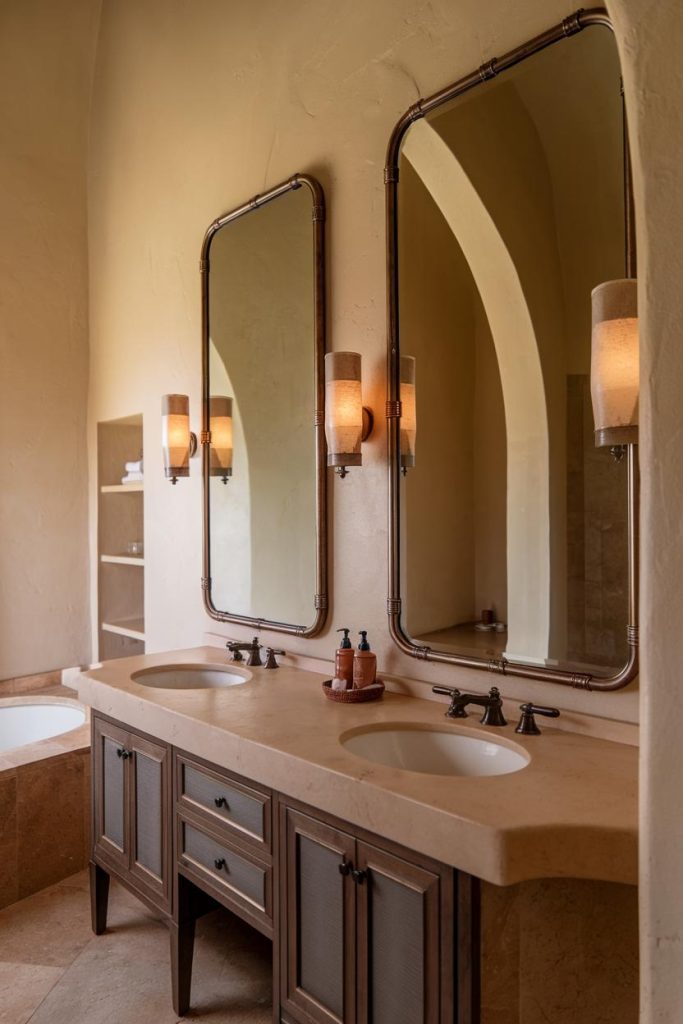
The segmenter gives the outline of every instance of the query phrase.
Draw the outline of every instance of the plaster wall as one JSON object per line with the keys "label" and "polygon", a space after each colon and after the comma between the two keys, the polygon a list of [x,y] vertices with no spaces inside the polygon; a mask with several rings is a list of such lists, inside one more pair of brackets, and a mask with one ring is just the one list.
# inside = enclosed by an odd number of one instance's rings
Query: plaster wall
{"label": "plaster wall", "polygon": [[[201,603],[200,466],[193,462],[191,477],[172,490],[163,479],[158,444],[160,394],[170,390],[190,393],[195,427],[199,416],[200,375],[198,254],[204,227],[217,215],[301,168],[319,176],[328,199],[329,345],[363,353],[365,401],[377,411],[375,433],[364,449],[364,466],[340,481],[330,473],[332,596],[327,632],[313,641],[288,640],[288,649],[329,656],[336,645],[333,630],[338,623],[367,629],[384,670],[426,680],[485,686],[488,679],[404,658],[389,639],[386,620],[386,442],[382,412],[385,395],[384,228],[383,161],[388,136],[398,115],[421,94],[425,95],[566,14],[563,4],[517,6],[514,25],[504,18],[505,4],[492,2],[484,15],[477,5],[384,0],[369,7],[355,2],[251,5],[235,2],[227,25],[224,4],[209,0],[188,6],[178,0],[125,0],[104,5],[93,105],[90,194],[91,298],[91,440],[94,422],[143,410],[145,420],[147,545],[146,618],[149,651],[196,642],[206,628],[240,635],[239,627],[218,627],[204,615]],[[637,715],[637,692],[592,696],[529,682],[505,681],[507,696],[542,700],[633,721]],[[227,59],[207,59],[221,38]]]}
{"label": "plaster wall", "polygon": [[[194,643],[211,623],[202,612],[200,597],[200,478],[196,463],[191,478],[172,492],[153,461],[159,433],[159,396],[166,391],[188,391],[198,424],[200,374],[198,256],[203,228],[214,216],[298,169],[309,169],[323,181],[329,204],[329,334],[331,347],[363,352],[366,400],[379,414],[377,431],[365,449],[363,469],[331,485],[332,604],[327,633],[311,643],[288,641],[288,649],[328,655],[334,647],[333,628],[340,621],[369,629],[383,669],[427,680],[483,687],[487,679],[413,661],[400,656],[387,637],[385,613],[386,491],[385,439],[381,421],[385,362],[383,161],[388,132],[408,105],[565,16],[571,6],[562,0],[479,3],[475,0],[386,0],[253,5],[241,0],[226,7],[217,0],[122,0],[105,4],[95,92],[90,190],[91,298],[91,443],[96,420],[144,410],[147,460],[149,650]],[[644,1024],[675,1024],[683,1004],[683,877],[683,822],[673,811],[681,784],[680,745],[683,711],[678,634],[683,595],[683,447],[679,436],[682,348],[683,124],[683,11],[676,0],[612,0],[631,122],[640,253],[639,277],[643,344],[641,442],[643,470],[643,790],[642,931]],[[536,699],[631,721],[638,715],[638,691],[599,696],[511,679],[503,687],[506,697]]]}
{"label": "plaster wall", "polygon": [[0,466],[0,678],[25,675],[88,661],[89,643],[86,418],[88,373],[87,294],[86,157],[90,88],[100,0],[28,0],[19,4],[0,4],[0,433],[4,451]]}

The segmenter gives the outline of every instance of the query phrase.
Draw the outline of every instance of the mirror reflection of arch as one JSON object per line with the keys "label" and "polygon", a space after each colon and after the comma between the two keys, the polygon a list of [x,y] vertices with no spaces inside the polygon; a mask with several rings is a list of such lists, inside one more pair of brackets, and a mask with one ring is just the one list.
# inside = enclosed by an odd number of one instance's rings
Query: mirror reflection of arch
{"label": "mirror reflection of arch", "polygon": [[211,338],[209,360],[209,372],[213,390],[220,396],[232,396],[232,470],[227,487],[220,485],[221,477],[212,474],[210,484],[212,560],[219,566],[231,567],[228,574],[220,573],[216,582],[216,597],[222,607],[253,607],[251,575],[251,510],[248,448],[238,402],[234,396],[234,388],[223,360]]}
{"label": "mirror reflection of arch", "polygon": [[[413,642],[433,648],[541,665],[573,664],[600,674],[627,661],[626,629],[628,617],[626,465],[614,463],[607,449],[595,449],[590,398],[591,290],[603,281],[624,276],[623,129],[618,59],[611,34],[601,28],[561,42],[409,126],[401,146],[398,200],[400,350],[417,356],[417,409],[420,442],[416,469],[401,484],[401,565],[404,625]],[[507,631],[476,633],[485,609],[507,626]]]}
{"label": "mirror reflection of arch", "polygon": [[314,260],[310,192],[305,188],[291,190],[218,229],[211,241],[209,287],[209,394],[232,397],[233,433],[233,470],[227,487],[215,475],[209,478],[211,583],[213,606],[231,613],[282,622],[303,623],[310,621],[316,575],[316,442],[313,412],[315,401]]}

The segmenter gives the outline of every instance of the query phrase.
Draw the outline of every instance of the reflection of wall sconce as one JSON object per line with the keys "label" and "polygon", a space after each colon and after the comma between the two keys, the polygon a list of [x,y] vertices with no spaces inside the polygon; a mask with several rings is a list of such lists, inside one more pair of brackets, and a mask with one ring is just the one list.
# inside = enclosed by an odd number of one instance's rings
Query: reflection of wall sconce
{"label": "reflection of wall sconce", "polygon": [[232,474],[233,456],[233,441],[232,398],[223,396],[210,396],[210,432],[211,436],[210,453],[210,475],[221,478],[226,485]]}
{"label": "reflection of wall sconce", "polygon": [[178,477],[189,477],[189,460],[197,451],[197,437],[189,428],[189,399],[187,395],[169,394],[162,397],[162,444],[164,460],[165,475],[175,485]]}
{"label": "reflection of wall sconce", "polygon": [[597,447],[613,447],[616,458],[623,455],[623,446],[638,443],[639,356],[637,302],[637,282],[634,278],[604,282],[592,291],[592,333],[591,392],[595,425],[595,443]]}
{"label": "reflection of wall sconce", "polygon": [[369,437],[373,429],[374,419],[370,409],[362,405],[361,374],[361,355],[353,352],[332,352],[325,355],[325,430],[328,450],[327,465],[335,467],[336,471],[343,479],[347,474],[347,467],[362,465],[361,443]]}
{"label": "reflection of wall sconce", "polygon": [[415,357],[404,355],[400,356],[400,397],[401,407],[400,430],[400,456],[403,475],[407,475],[407,469],[415,467],[416,423],[416,416]]}

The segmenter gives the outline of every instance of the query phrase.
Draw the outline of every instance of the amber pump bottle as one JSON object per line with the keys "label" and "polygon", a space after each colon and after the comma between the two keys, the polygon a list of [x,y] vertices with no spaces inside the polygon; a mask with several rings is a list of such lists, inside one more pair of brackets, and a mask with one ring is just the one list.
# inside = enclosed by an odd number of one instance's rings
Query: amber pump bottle
{"label": "amber pump bottle", "polygon": [[344,636],[335,654],[335,677],[344,680],[347,684],[347,688],[351,688],[353,683],[354,652],[349,635],[350,629],[345,627],[337,630],[337,632],[342,632]]}
{"label": "amber pump bottle", "polygon": [[361,641],[357,649],[354,653],[353,664],[353,688],[358,689],[372,685],[376,680],[376,655],[371,651],[369,643],[367,639],[367,631],[360,631]]}

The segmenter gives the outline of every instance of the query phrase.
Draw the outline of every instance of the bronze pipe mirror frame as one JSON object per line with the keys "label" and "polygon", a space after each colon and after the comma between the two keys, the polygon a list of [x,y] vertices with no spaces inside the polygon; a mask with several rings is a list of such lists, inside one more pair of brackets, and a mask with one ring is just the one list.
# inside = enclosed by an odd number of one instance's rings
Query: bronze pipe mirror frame
{"label": "bronze pipe mirror frame", "polygon": [[[509,661],[504,658],[486,658],[439,651],[413,641],[403,628],[402,619],[400,556],[401,509],[400,504],[400,421],[401,413],[400,390],[399,293],[398,266],[398,190],[400,149],[403,138],[412,123],[444,104],[549,46],[592,26],[603,26],[613,31],[613,25],[605,8],[576,11],[560,23],[500,57],[492,59],[464,77],[436,93],[413,104],[397,122],[389,141],[384,175],[386,200],[387,248],[387,312],[388,334],[387,368],[388,378],[387,425],[389,476],[389,579],[387,608],[390,634],[403,653],[425,660],[492,672],[501,675],[530,678],[586,690],[609,691],[624,688],[638,674],[638,582],[639,484],[638,445],[627,445],[628,559],[628,619],[627,632],[628,658],[622,669],[607,678],[587,673]],[[626,276],[635,277],[635,249],[633,204],[626,118],[624,110],[625,254]]]}
{"label": "bronze pipe mirror frame", "polygon": [[[325,196],[321,185],[312,175],[297,173],[285,181],[258,195],[213,222],[206,231],[202,245],[200,262],[202,319],[202,429],[201,436],[203,483],[203,572],[201,583],[205,610],[214,620],[252,627],[257,631],[265,629],[306,638],[318,635],[325,625],[328,609],[328,539],[326,473],[326,443],[324,431],[324,364],[326,324],[325,301]],[[289,192],[305,186],[311,192],[314,248],[314,352],[315,404],[313,420],[315,433],[316,483],[316,591],[314,597],[315,618],[309,627],[222,611],[213,606],[211,590],[210,515],[210,412],[209,349],[210,343],[209,310],[210,249],[213,236],[224,226]]]}

